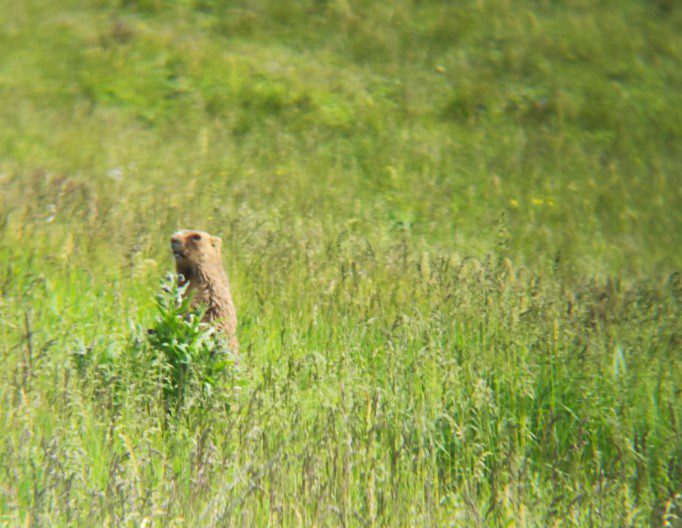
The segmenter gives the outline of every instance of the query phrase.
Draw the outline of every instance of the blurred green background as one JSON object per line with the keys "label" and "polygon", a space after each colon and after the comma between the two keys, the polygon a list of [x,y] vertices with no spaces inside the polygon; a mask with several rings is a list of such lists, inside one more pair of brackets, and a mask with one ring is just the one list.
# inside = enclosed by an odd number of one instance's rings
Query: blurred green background
{"label": "blurred green background", "polygon": [[[680,139],[682,120],[680,9],[672,2],[506,2],[502,1],[422,2],[128,2],[6,2],[2,10],[2,98],[0,146],[6,181],[15,172],[25,183],[38,170],[62,175],[94,192],[93,202],[103,201],[95,225],[130,246],[131,231],[165,232],[188,224],[223,232],[242,206],[292,217],[304,214],[332,226],[355,220],[367,232],[403,226],[437,248],[484,254],[492,243],[502,214],[511,246],[523,261],[560,255],[586,273],[617,271],[636,273],[678,269],[680,261]],[[83,218],[60,210],[57,219],[85,228]]]}

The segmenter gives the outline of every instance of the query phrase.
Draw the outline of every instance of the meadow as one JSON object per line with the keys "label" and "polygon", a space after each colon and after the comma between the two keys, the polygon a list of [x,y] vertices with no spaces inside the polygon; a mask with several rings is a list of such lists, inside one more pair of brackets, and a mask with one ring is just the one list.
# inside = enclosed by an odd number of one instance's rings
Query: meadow
{"label": "meadow", "polygon": [[[0,526],[382,526],[658,527],[682,524],[682,6],[672,0],[391,0],[234,0],[0,0]],[[219,375],[197,358],[197,376],[171,411],[172,375],[146,329],[163,328],[164,343],[202,358],[202,333],[177,320],[172,292],[163,293],[164,277],[174,269],[168,237],[179,228],[198,228],[220,236],[239,317],[240,359]]]}

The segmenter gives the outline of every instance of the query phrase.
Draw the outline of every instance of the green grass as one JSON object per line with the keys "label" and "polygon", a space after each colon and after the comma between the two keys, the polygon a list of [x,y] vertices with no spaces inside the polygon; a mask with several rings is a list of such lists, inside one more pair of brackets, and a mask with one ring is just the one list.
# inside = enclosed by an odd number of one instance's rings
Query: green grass
{"label": "green grass", "polygon": [[[353,0],[220,2],[216,0],[0,1],[0,524],[38,526],[662,526],[682,516],[682,379],[680,305],[682,301],[682,8],[670,0],[574,1],[495,0],[362,2]],[[205,402],[191,413],[168,415],[161,366],[136,352],[155,316],[155,293],[172,262],[167,239],[179,227],[200,228],[221,236],[239,316],[241,391],[229,393],[230,405]]]}

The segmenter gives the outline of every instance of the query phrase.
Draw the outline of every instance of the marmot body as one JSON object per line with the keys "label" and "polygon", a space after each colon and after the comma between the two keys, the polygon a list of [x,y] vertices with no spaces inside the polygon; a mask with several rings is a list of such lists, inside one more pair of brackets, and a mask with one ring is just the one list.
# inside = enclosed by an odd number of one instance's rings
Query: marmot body
{"label": "marmot body", "polygon": [[231,348],[236,352],[238,347],[238,342],[236,337],[237,319],[228,279],[222,263],[221,254],[221,248],[222,240],[205,232],[192,230],[180,230],[171,237],[171,246],[175,259],[177,272],[180,277],[180,286],[189,283],[184,295],[191,296],[191,307],[206,306],[204,320],[213,324],[228,337]]}

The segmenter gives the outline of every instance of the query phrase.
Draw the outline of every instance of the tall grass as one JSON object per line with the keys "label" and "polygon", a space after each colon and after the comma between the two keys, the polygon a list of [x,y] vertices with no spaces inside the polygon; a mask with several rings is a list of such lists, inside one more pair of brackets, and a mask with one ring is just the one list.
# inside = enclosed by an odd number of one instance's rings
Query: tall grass
{"label": "tall grass", "polygon": [[[660,526],[679,522],[682,486],[680,319],[680,170],[682,13],[674,2],[349,2],[68,2],[0,4],[0,352],[0,522],[10,525],[108,526]],[[167,358],[152,352],[188,332],[199,362],[213,360],[200,329],[154,306],[159,280],[172,266],[167,239],[177,227],[199,227],[221,236],[240,321],[239,380],[210,378],[220,397],[207,399],[206,377],[193,379],[184,412],[169,411],[169,394],[179,387]],[[151,344],[144,328],[166,324]]]}

